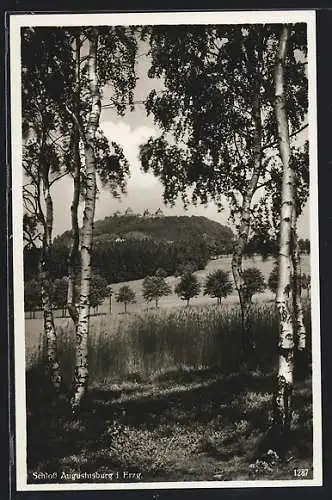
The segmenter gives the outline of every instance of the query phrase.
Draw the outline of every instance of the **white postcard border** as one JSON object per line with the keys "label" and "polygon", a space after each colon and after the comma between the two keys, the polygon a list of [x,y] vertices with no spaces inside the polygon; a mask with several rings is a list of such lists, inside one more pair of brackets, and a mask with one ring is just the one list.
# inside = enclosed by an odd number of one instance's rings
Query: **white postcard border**
{"label": "white postcard border", "polygon": [[[16,485],[18,491],[87,490],[179,489],[196,488],[228,488],[322,486],[322,433],[321,410],[321,364],[320,341],[319,262],[318,218],[317,135],[316,59],[316,15],[314,10],[266,11],[200,12],[169,12],[98,14],[13,14],[9,15],[10,35],[11,138],[12,158],[12,199],[13,255],[14,330],[16,437]],[[228,24],[281,23],[292,23],[303,22],[307,23],[308,33],[309,129],[310,185],[310,220],[311,254],[310,260],[312,279],[311,295],[312,303],[312,357],[313,375],[312,379],[313,399],[313,465],[314,475],[312,480],[200,481],[133,483],[91,483],[27,484],[27,461],[25,361],[25,335],[22,220],[23,214],[22,186],[23,182],[22,165],[22,136],[20,53],[20,28],[24,26],[67,26],[98,25],[191,24]]]}

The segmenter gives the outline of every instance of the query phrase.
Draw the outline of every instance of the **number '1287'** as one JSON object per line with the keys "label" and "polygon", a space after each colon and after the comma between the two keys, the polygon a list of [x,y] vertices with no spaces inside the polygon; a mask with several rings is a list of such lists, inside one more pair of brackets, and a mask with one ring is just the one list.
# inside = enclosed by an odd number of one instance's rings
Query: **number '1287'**
{"label": "number '1287'", "polygon": [[298,478],[305,478],[307,477],[309,473],[309,469],[307,468],[296,468],[298,469],[294,469],[294,476]]}

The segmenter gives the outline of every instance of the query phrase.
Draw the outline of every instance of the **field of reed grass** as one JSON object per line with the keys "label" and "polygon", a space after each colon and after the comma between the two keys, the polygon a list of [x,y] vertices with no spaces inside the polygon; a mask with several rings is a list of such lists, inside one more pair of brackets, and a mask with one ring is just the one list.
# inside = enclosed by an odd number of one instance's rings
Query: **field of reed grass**
{"label": "field of reed grass", "polygon": [[[95,388],[99,384],[122,382],[126,380],[149,381],[157,376],[181,369],[186,370],[195,370],[213,368],[226,375],[237,371],[241,363],[241,324],[240,307],[207,306],[182,308],[167,312],[163,310],[147,312],[140,315],[127,316],[123,315],[120,320],[107,315],[92,318],[89,339],[89,369],[90,385]],[[273,368],[277,341],[278,325],[273,303],[252,306],[252,329],[257,347],[257,357],[260,371],[268,374]],[[59,356],[66,384],[70,386],[73,374],[74,353],[75,345],[74,325],[69,319],[57,328],[59,347]],[[28,361],[28,368],[43,362],[43,349],[33,346]],[[307,328],[310,336],[309,308],[305,307]]]}

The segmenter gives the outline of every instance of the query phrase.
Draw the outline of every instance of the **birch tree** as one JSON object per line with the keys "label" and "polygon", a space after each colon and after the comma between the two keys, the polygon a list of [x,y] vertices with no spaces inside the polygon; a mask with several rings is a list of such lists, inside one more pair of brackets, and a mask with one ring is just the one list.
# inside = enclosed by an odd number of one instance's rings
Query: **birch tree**
{"label": "birch tree", "polygon": [[[134,27],[111,26],[107,27],[61,28],[36,28],[28,31],[23,46],[26,56],[26,65],[23,72],[26,77],[26,110],[24,123],[25,135],[36,121],[36,113],[31,112],[28,95],[32,95],[36,87],[29,78],[32,67],[39,78],[42,69],[42,78],[39,86],[41,102],[50,102],[55,106],[47,108],[46,123],[55,134],[51,137],[52,147],[63,152],[62,156],[54,160],[54,165],[61,169],[60,177],[71,174],[73,178],[73,197],[71,209],[72,229],[72,242],[68,265],[69,282],[67,302],[69,311],[76,325],[76,363],[72,401],[73,408],[77,409],[86,391],[88,379],[87,352],[87,343],[89,326],[92,236],[97,189],[96,178],[98,174],[101,185],[108,188],[114,197],[125,191],[126,181],[129,171],[129,166],[120,146],[113,141],[107,139],[99,126],[102,90],[106,85],[112,90],[111,105],[121,116],[128,106],[133,107],[133,90],[136,84],[135,69],[136,43]],[[49,187],[51,182],[40,167],[40,162],[33,162],[31,156],[37,146],[32,144],[30,158],[25,162],[30,175],[35,167],[38,182],[34,182],[35,193],[28,199],[32,204],[39,203],[40,193],[44,194],[47,211],[44,223],[44,247],[52,245],[53,205]],[[82,199],[84,204],[83,227],[79,230],[77,210]],[[75,308],[75,282],[79,273],[80,284],[79,309]],[[49,124],[53,108],[57,114],[56,124]],[[81,57],[82,46],[89,54]],[[53,364],[59,369],[59,363],[56,359]],[[42,178],[44,190],[40,189]],[[83,150],[80,154],[80,145]]]}
{"label": "birch tree", "polygon": [[299,352],[303,352],[306,348],[307,339],[306,338],[306,331],[304,323],[304,319],[303,308],[301,298],[302,277],[301,276],[300,260],[298,239],[297,232],[297,219],[296,208],[294,208],[292,216],[291,241],[291,247],[292,277],[292,289],[293,307],[294,317],[295,339],[296,347]]}
{"label": "birch tree", "polygon": [[[62,385],[62,379],[57,350],[57,338],[51,303],[49,266],[52,255],[52,242],[54,211],[51,189],[52,185],[63,176],[63,155],[53,135],[65,136],[66,131],[61,122],[58,103],[48,94],[47,89],[49,76],[55,66],[54,49],[67,64],[69,60],[63,39],[58,30],[45,29],[43,38],[39,31],[33,28],[27,28],[22,31],[22,81],[23,143],[23,167],[24,175],[23,198],[25,213],[25,222],[29,218],[29,228],[33,230],[34,236],[30,238],[30,243],[40,247],[39,272],[39,280],[41,288],[41,292],[47,355],[47,365],[51,384],[59,395]],[[25,234],[30,231],[22,221],[25,228]]]}
{"label": "birch tree", "polygon": [[[257,25],[227,26],[217,25],[201,26],[159,26],[150,28],[148,34],[152,61],[149,76],[163,79],[164,89],[158,93],[151,91],[146,103],[147,114],[153,114],[156,123],[162,130],[160,137],[150,139],[142,146],[140,157],[144,171],[152,170],[164,185],[164,200],[172,205],[180,194],[185,205],[214,201],[221,211],[226,200],[231,207],[231,221],[236,224],[237,233],[232,262],[234,281],[238,292],[242,315],[243,349],[247,358],[255,349],[254,336],[250,323],[250,300],[242,269],[243,256],[250,234],[258,224],[252,225],[254,219],[269,228],[269,219],[264,212],[263,201],[274,174],[281,175],[281,165],[276,158],[277,141],[274,112],[273,72],[278,41],[278,27],[274,25]],[[287,98],[291,111],[290,118],[293,129],[293,138],[302,129],[307,107],[307,81],[304,66],[292,54],[287,60],[287,71],[291,74],[290,85]],[[305,31],[303,25],[297,25],[292,36],[297,47],[305,47]]]}
{"label": "birch tree", "polygon": [[287,299],[287,289],[291,282],[291,254],[292,224],[295,218],[294,185],[295,180],[294,171],[291,167],[290,160],[291,155],[288,118],[287,114],[286,101],[285,63],[290,29],[289,25],[284,25],[281,31],[278,54],[275,70],[274,80],[275,88],[275,109],[279,140],[279,148],[283,166],[280,219],[278,282],[276,297],[276,305],[279,318],[279,330],[278,355],[279,359],[274,409],[274,425],[283,436],[289,429],[291,420],[294,362],[294,337],[293,322]]}
{"label": "birch tree", "polygon": [[[75,292],[75,284],[77,277],[77,273],[79,265],[79,230],[78,211],[81,193],[81,166],[80,143],[80,131],[78,125],[79,121],[76,122],[74,121],[71,133],[70,150],[72,157],[72,161],[73,167],[72,171],[73,187],[73,195],[70,209],[71,213],[71,247],[68,259],[68,279],[67,302],[67,309],[76,326],[78,319],[78,312],[76,308],[76,302],[77,298]],[[81,104],[80,100],[81,88],[81,40],[80,33],[76,31],[73,36],[75,70],[73,90],[74,98],[73,100],[74,116],[79,120]]]}
{"label": "birch tree", "polygon": [[72,402],[73,409],[78,406],[86,390],[88,373],[88,341],[90,305],[89,301],[91,274],[92,276],[91,264],[92,234],[95,209],[96,191],[96,158],[94,153],[95,147],[94,141],[99,123],[101,108],[100,92],[97,77],[98,32],[96,28],[92,28],[89,34],[88,75],[91,106],[87,124],[87,129],[86,133],[82,131],[81,136],[84,145],[86,185],[82,232],[81,253],[81,269],[80,292],[78,320],[76,334],[76,354],[74,384],[74,392]]}
{"label": "birch tree", "polygon": [[[70,278],[68,292],[68,305],[76,325],[76,353],[74,387],[71,403],[74,411],[78,409],[86,392],[88,384],[88,343],[90,304],[90,294],[92,271],[92,256],[93,228],[97,189],[96,179],[98,174],[102,184],[108,187],[114,196],[125,191],[125,181],[128,174],[128,164],[121,149],[115,142],[107,140],[100,129],[101,101],[103,86],[108,85],[113,87],[112,103],[118,113],[123,114],[128,104],[132,106],[133,100],[133,90],[136,82],[135,71],[136,41],[133,28],[119,27],[89,27],[74,35],[75,79],[73,89],[75,105],[71,108],[66,105],[66,110],[75,130],[73,137],[73,156],[75,165],[73,199],[71,208],[72,220],[72,244],[69,262]],[[80,261],[80,286],[79,307],[76,313],[74,306],[75,274],[74,265],[79,248]],[[84,183],[84,208],[81,235],[78,229],[77,213],[80,195],[82,191],[82,170]],[[86,39],[88,50],[86,62],[81,65],[80,49],[82,45],[82,40]],[[82,166],[79,150],[80,141],[84,146],[84,166]]]}

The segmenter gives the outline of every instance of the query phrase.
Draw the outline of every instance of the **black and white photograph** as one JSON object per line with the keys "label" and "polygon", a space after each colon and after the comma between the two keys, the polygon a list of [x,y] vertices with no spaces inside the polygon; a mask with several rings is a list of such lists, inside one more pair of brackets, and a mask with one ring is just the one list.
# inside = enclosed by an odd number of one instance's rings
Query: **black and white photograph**
{"label": "black and white photograph", "polygon": [[168,488],[212,488],[322,485],[322,457],[317,149],[315,12],[310,10],[260,11],[12,15],[10,21],[11,164],[12,188],[16,490],[110,490]]}

